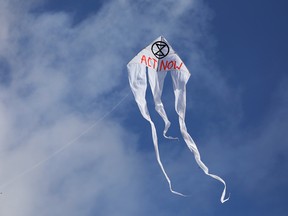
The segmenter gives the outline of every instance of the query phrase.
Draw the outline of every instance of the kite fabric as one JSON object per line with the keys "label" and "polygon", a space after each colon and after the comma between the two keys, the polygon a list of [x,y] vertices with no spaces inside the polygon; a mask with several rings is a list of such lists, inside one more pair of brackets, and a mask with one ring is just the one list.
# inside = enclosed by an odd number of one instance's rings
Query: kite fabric
{"label": "kite fabric", "polygon": [[226,193],[226,184],[224,180],[218,176],[213,174],[210,174],[208,168],[201,160],[200,154],[196,145],[192,138],[187,131],[185,122],[186,100],[186,84],[190,78],[190,73],[183,62],[164,37],[160,36],[149,45],[141,51],[127,64],[129,83],[137,104],[143,117],[150,123],[151,127],[152,137],[157,160],[168,183],[171,192],[178,195],[185,196],[181,193],[174,191],[170,180],[165,170],[161,161],[158,146],[158,141],[156,129],[149,113],[146,100],[147,78],[147,73],[155,105],[156,110],[162,118],[165,124],[165,127],[163,133],[164,137],[171,139],[178,139],[166,135],[171,123],[170,122],[165,111],[161,98],[165,78],[168,71],[170,72],[172,79],[175,98],[175,109],[178,115],[179,119],[180,130],[183,138],[188,147],[193,154],[198,165],[203,170],[205,174],[223,183],[225,185],[220,199],[222,203],[226,202],[229,198],[229,197],[225,199]]}

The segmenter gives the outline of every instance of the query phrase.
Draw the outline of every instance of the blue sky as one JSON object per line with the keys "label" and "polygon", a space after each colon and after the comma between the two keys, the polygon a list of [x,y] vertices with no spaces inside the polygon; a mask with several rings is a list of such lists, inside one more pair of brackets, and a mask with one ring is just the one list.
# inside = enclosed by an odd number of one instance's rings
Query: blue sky
{"label": "blue sky", "polygon": [[[287,149],[288,105],[287,95],[288,89],[287,1],[281,0],[276,2],[255,0],[248,3],[243,1],[165,0],[157,1],[147,0],[71,1],[41,0],[0,0],[0,189],[0,215],[18,216],[83,215],[87,216],[102,215],[164,215],[242,215],[272,215],[283,216],[287,214],[286,200],[288,159],[286,153]],[[142,118],[129,88],[126,65],[139,51],[160,35],[165,37],[183,60],[192,74],[187,86],[187,103],[186,122],[188,130],[198,146],[203,160],[214,174],[218,174],[226,180],[232,198],[223,205],[219,200],[223,185],[204,174],[197,166],[193,156],[183,141],[168,141],[161,137],[164,124],[154,109],[150,90],[147,91],[147,100],[151,116],[158,130],[160,151],[163,163],[171,179],[175,190],[192,195],[186,199],[170,193],[167,183],[156,161],[149,124]],[[180,137],[177,117],[175,112],[171,78],[167,76],[163,94],[163,101],[172,124],[169,134]],[[113,109],[124,97],[125,101]]]}

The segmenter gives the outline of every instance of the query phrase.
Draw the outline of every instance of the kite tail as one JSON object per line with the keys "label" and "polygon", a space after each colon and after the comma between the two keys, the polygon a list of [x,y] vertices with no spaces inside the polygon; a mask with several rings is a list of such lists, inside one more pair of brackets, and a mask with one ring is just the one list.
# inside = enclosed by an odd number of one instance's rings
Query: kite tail
{"label": "kite tail", "polygon": [[154,146],[157,160],[160,167],[169,185],[170,191],[175,194],[178,195],[185,197],[187,196],[183,194],[173,190],[172,187],[171,181],[165,170],[161,161],[160,155],[159,153],[158,142],[156,130],[155,126],[152,120],[146,118],[150,123],[151,126],[152,136]]}
{"label": "kite tail", "polygon": [[165,129],[164,127],[163,135],[166,139],[179,140],[179,138],[177,137],[167,136],[166,134],[169,128],[170,128],[171,122],[169,121],[163,105],[162,102],[159,104],[157,104],[155,105],[155,109],[162,118],[165,124]]}
{"label": "kite tail", "polygon": [[204,172],[207,175],[223,183],[224,187],[220,200],[223,203],[229,200],[230,196],[230,194],[225,200],[226,192],[226,184],[224,180],[220,177],[216,175],[212,174],[209,173],[209,170],[207,166],[202,162],[201,158],[200,153],[195,143],[192,138],[187,131],[186,125],[184,119],[180,116],[179,115],[179,120],[180,128],[182,135],[187,145],[191,152],[193,152],[195,159],[197,163]]}

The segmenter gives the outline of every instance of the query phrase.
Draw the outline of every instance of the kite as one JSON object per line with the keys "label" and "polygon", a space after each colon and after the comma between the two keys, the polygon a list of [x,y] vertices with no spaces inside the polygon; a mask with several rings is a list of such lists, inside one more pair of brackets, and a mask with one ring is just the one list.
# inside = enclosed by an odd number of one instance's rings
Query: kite
{"label": "kite", "polygon": [[190,77],[190,73],[183,62],[164,37],[160,36],[149,45],[141,51],[127,64],[129,83],[136,102],[143,117],[150,123],[152,135],[152,138],[155,150],[157,160],[164,175],[169,185],[170,191],[175,194],[182,196],[186,196],[181,193],[174,191],[170,180],[164,168],[160,158],[156,128],[150,116],[148,109],[146,100],[147,78],[147,73],[155,105],[156,110],[162,118],[165,124],[163,135],[169,139],[176,139],[166,135],[167,132],[171,124],[168,118],[161,100],[162,90],[163,92],[164,81],[167,74],[169,71],[172,78],[175,101],[175,109],[179,118],[179,124],[181,133],[184,140],[190,150],[194,155],[196,161],[199,166],[204,172],[207,175],[223,183],[224,187],[220,200],[223,203],[230,198],[225,198],[226,194],[226,184],[224,180],[218,176],[213,174],[210,174],[207,166],[202,162],[198,148],[192,138],[187,131],[185,122],[186,100],[186,85]]}

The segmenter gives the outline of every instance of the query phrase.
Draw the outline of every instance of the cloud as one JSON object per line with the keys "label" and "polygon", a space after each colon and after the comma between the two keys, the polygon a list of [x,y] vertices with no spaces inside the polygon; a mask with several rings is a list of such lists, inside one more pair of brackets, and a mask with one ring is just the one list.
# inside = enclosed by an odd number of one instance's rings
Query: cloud
{"label": "cloud", "polygon": [[[188,56],[187,52],[194,51],[185,61],[195,72],[195,79],[203,82],[190,88],[199,89],[201,85],[209,86],[210,94],[216,88],[216,98],[223,94],[222,101],[231,97],[225,82],[220,75],[212,76],[211,80],[205,78],[220,71],[210,71],[210,65],[199,44],[205,36],[206,41],[212,40],[207,35],[207,24],[211,18],[210,12],[202,1],[164,1],[109,1],[101,6],[96,13],[75,24],[71,15],[66,12],[36,11],[39,4],[31,1],[24,5],[16,1],[2,1],[0,9],[1,30],[0,35],[0,68],[4,68],[9,75],[9,79],[1,78],[0,105],[0,139],[1,143],[0,162],[1,166],[0,177],[3,193],[0,198],[0,214],[9,216],[66,215],[96,215],[146,215],[150,214],[165,215],[174,214],[166,207],[171,203],[184,206],[180,213],[191,210],[187,203],[193,201],[198,206],[211,201],[207,194],[200,198],[196,196],[186,201],[171,196],[165,181],[155,160],[154,152],[140,152],[138,146],[146,144],[148,134],[136,135],[130,127],[124,127],[119,116],[130,117],[123,111],[131,108],[130,104],[124,102],[119,108],[117,117],[110,115],[65,150],[49,159],[51,155],[76,137],[109,111],[126,94],[128,87],[126,64],[138,51],[160,35],[164,35],[181,56]],[[179,186],[185,178],[186,168],[180,168],[191,155],[171,146],[171,149],[162,149],[166,156],[167,168],[171,174],[179,172],[179,179],[174,179]],[[185,181],[201,183],[200,178],[191,175]],[[195,194],[201,194],[204,186],[200,186],[195,188]],[[157,205],[153,202],[164,197],[165,203]],[[46,158],[50,160],[33,167]],[[196,95],[189,98],[201,100]],[[184,184],[183,190],[191,187]],[[201,211],[210,211],[203,207]],[[177,160],[179,154],[184,156]]]}
{"label": "cloud", "polygon": [[[287,169],[288,163],[287,157],[283,154],[287,149],[287,142],[288,138],[285,132],[288,125],[287,112],[288,102],[286,98],[287,87],[287,78],[283,78],[277,90],[273,94],[274,96],[272,102],[271,108],[262,124],[250,132],[245,131],[249,139],[247,143],[242,148],[242,154],[245,155],[250,164],[249,169],[246,169],[247,175],[251,176],[251,180],[243,179],[243,183],[246,184],[248,190],[255,190],[259,193],[267,192],[268,193],[277,196],[278,192],[276,188],[283,186],[285,186],[283,181],[281,179],[287,179],[287,175],[282,170]],[[270,186],[260,189],[255,186],[261,182]]]}

